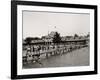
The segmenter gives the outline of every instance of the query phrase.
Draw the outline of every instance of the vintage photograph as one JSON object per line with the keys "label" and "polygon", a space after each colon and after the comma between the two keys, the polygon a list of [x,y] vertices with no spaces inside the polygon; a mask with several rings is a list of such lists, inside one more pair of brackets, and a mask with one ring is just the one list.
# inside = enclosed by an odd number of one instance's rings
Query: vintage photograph
{"label": "vintage photograph", "polygon": [[22,33],[23,39],[22,37],[23,42],[22,45],[23,49],[22,54],[22,64],[23,69],[36,68],[41,68],[60,67],[65,67],[84,66],[89,66],[90,62],[90,14],[88,13],[82,13],[60,12],[55,12],[37,11],[23,11],[22,14],[22,20],[23,29]]}
{"label": "vintage photograph", "polygon": [[71,76],[82,75],[97,74],[97,23],[97,5],[76,4],[56,3],[45,2],[25,1],[11,1],[11,79],[16,79],[37,78],[50,77]]}

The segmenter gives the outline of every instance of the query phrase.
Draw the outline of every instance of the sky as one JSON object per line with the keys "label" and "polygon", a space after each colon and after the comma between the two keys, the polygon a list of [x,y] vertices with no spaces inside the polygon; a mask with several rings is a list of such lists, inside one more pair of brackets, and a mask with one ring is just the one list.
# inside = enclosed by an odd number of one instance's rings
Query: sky
{"label": "sky", "polygon": [[84,14],[80,13],[82,14],[78,13],[80,14],[76,13],[61,13],[57,12],[59,13],[51,12],[42,12],[36,11],[38,12],[34,11],[23,11],[23,38],[25,39],[27,37],[39,37],[44,36],[51,32],[51,31],[55,31],[59,32],[61,36],[67,36],[76,34],[80,35],[84,35],[89,34],[87,33],[91,31],[89,31],[90,29],[90,14]]}

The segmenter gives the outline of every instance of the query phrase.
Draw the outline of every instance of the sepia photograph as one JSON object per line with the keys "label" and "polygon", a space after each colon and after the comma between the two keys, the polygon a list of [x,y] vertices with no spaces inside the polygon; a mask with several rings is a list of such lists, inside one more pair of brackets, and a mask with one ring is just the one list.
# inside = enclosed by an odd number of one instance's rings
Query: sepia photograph
{"label": "sepia photograph", "polygon": [[89,66],[90,61],[89,57],[90,59],[90,14],[88,13],[82,13],[62,12],[55,12],[37,11],[25,11],[23,10],[22,14],[23,20],[22,24],[23,24],[23,44],[22,43],[23,47],[22,55],[23,63],[22,61],[23,67],[24,69],[33,68],[46,68],[55,67],[59,67],[84,66]]}

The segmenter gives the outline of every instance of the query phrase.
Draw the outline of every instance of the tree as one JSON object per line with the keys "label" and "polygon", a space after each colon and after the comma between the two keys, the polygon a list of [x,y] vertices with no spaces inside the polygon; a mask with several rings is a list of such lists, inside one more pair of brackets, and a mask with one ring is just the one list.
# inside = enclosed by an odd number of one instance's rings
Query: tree
{"label": "tree", "polygon": [[33,39],[34,40],[40,40],[40,38],[38,37],[28,37],[24,40],[26,43],[26,44],[30,45]]}
{"label": "tree", "polygon": [[88,31],[87,37],[90,37],[90,33]]}
{"label": "tree", "polygon": [[78,37],[79,37],[76,33],[74,36],[74,39]]}
{"label": "tree", "polygon": [[34,39],[31,37],[27,37],[25,40],[26,44],[30,45],[32,40]]}
{"label": "tree", "polygon": [[61,42],[61,38],[59,33],[57,32],[55,32],[55,34],[53,38],[53,43],[60,43]]}

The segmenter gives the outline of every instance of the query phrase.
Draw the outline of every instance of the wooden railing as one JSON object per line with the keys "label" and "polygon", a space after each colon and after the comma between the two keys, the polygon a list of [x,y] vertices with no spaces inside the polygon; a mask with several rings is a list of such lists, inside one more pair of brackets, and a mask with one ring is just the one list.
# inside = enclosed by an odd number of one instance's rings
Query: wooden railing
{"label": "wooden railing", "polygon": [[[34,60],[34,57],[37,57],[37,61],[38,59],[42,59],[42,57],[40,56],[44,55],[44,58],[47,58],[53,55],[57,55],[57,54],[61,55],[65,53],[70,52],[74,50],[79,49],[84,47],[88,47],[87,43],[86,45],[74,45],[72,46],[70,45],[58,48],[51,49],[53,48],[46,50],[42,50],[31,52],[30,50],[29,54],[26,50],[26,55],[23,56],[23,62],[27,62],[29,60]],[[28,59],[29,58],[31,59]]]}

